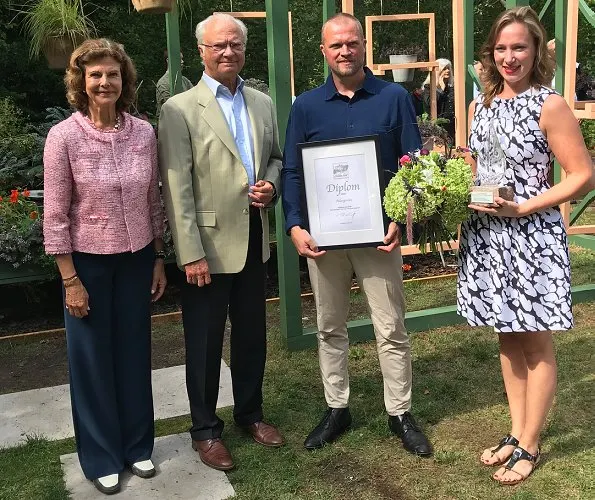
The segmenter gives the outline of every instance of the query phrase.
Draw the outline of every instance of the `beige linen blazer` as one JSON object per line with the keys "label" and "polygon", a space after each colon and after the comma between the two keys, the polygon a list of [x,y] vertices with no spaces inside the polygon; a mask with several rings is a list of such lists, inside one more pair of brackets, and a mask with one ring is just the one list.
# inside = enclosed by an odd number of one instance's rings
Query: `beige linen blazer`
{"label": "beige linen blazer", "polygon": [[[210,273],[237,273],[243,269],[247,254],[249,234],[249,217],[248,178],[231,132],[215,96],[202,79],[195,88],[171,97],[162,107],[158,127],[159,160],[163,187],[163,196],[174,242],[178,266],[182,269],[185,265],[206,257]],[[282,162],[276,118],[271,98],[255,89],[244,87],[243,93],[252,131],[256,179],[270,181],[280,194],[280,173]],[[263,262],[270,258],[267,209],[260,209],[263,231],[262,254]]]}

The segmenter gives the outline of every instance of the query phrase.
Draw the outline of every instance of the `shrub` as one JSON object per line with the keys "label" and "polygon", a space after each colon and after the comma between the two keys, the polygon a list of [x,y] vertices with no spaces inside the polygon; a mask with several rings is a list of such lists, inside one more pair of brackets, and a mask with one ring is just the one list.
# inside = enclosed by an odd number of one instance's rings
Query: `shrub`
{"label": "shrub", "polygon": [[14,189],[5,197],[0,197],[0,260],[11,264],[14,268],[33,263],[40,266],[49,272],[56,272],[53,258],[45,254],[43,244],[43,228],[41,210],[35,203],[28,198],[28,192]]}
{"label": "shrub", "polygon": [[[70,116],[71,112],[65,108],[53,107],[46,109],[45,120],[40,124],[33,126],[15,121],[9,124],[7,119],[5,123],[11,125],[4,128],[13,130],[13,135],[0,136],[0,193],[5,192],[15,186],[32,189],[41,189],[43,185],[43,151],[47,134],[52,126]],[[14,107],[16,117],[20,116],[18,108]]]}
{"label": "shrub", "polygon": [[587,148],[591,151],[595,150],[595,120],[583,120],[580,125],[581,131]]}
{"label": "shrub", "polygon": [[24,134],[26,131],[26,123],[22,111],[17,107],[12,99],[8,97],[0,99],[0,139],[10,138]]}

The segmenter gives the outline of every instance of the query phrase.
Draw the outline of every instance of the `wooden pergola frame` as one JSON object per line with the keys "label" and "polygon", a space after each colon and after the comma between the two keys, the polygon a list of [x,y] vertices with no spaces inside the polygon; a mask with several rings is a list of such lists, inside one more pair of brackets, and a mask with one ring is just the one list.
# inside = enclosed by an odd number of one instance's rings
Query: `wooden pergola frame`
{"label": "wooden pergola frame", "polygon": [[[436,120],[437,114],[436,91],[436,81],[437,77],[436,70],[439,66],[436,61],[435,38],[435,17],[434,13],[422,13],[418,14],[378,15],[365,17],[366,51],[366,63],[375,75],[384,75],[387,70],[406,69],[418,69],[430,72],[430,113],[432,118]],[[379,64],[374,63],[373,48],[373,22],[392,22],[415,21],[428,20],[428,49],[429,61],[421,61],[413,63],[387,64],[383,63]]]}
{"label": "wooden pergola frame", "polygon": [[[303,329],[300,290],[299,265],[297,253],[284,230],[282,204],[276,205],[277,253],[279,277],[281,328],[286,347],[291,351],[316,345],[316,329]],[[285,129],[291,107],[290,70],[291,29],[287,22],[289,0],[265,0],[266,14],[270,93],[275,104],[280,131]],[[473,44],[465,44],[465,39],[473,39],[473,0],[452,0],[454,65],[456,77],[455,84],[455,114],[458,118],[455,124],[457,144],[466,144],[467,126],[466,106],[471,99],[472,82],[466,75],[467,69],[473,60]],[[567,77],[569,66],[574,70],[576,55],[576,25],[575,16],[580,0],[556,0],[556,37],[564,47],[565,35],[567,27],[573,48],[566,47],[566,65],[560,65],[565,55],[560,55],[556,81],[560,87],[573,88],[571,77]],[[424,330],[462,322],[456,311],[456,305],[407,313],[405,317],[406,326],[409,332]],[[173,13],[166,15],[170,64],[174,64],[170,71],[173,87],[175,83],[175,57],[179,52],[179,38],[177,23],[177,12],[174,8]],[[350,340],[354,342],[372,339],[374,335],[371,320],[365,319],[348,323]],[[585,285],[573,288],[573,299],[575,303],[595,299],[595,285]],[[323,20],[335,13],[335,0],[323,0]],[[354,0],[342,0],[342,11],[353,14]],[[572,233],[593,234],[593,226],[584,226],[568,231]],[[529,0],[506,0],[506,6],[528,5]],[[251,17],[265,17],[260,13],[249,13]],[[416,253],[402,246],[403,253]],[[587,240],[581,244],[593,245],[592,240]],[[568,27],[566,23],[566,12],[568,12]],[[455,249],[458,242],[452,242]],[[561,29],[561,19],[565,20]],[[592,106],[587,110],[592,113]]]}

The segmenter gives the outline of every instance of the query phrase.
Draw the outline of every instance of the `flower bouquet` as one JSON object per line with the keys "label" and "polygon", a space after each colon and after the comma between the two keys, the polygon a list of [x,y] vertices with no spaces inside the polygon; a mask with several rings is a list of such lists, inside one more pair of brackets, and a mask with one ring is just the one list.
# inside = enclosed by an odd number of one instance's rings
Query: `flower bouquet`
{"label": "flower bouquet", "polygon": [[[387,215],[396,222],[406,224],[408,244],[413,244],[413,223],[419,223],[419,234],[416,242],[423,254],[428,244],[432,252],[438,251],[442,254],[444,241],[448,244],[460,223],[468,218],[469,193],[472,186],[472,170],[461,155],[444,156],[440,153],[423,149],[412,154],[404,155],[400,160],[401,167],[388,184],[385,193],[383,203]],[[457,153],[467,153],[466,149],[457,148]]]}

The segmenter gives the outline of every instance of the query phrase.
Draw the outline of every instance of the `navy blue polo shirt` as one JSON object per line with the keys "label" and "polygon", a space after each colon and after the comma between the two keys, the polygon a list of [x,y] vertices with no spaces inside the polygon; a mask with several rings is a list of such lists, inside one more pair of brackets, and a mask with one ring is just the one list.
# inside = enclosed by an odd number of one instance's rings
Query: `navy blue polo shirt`
{"label": "navy blue polo shirt", "polygon": [[298,158],[297,143],[379,134],[380,140],[380,153],[383,170],[387,171],[384,188],[398,167],[398,160],[402,155],[421,148],[421,140],[413,106],[408,92],[398,84],[388,82],[375,77],[368,68],[364,68],[366,75],[362,87],[356,91],[351,99],[339,93],[330,75],[325,84],[298,96],[292,107],[287,127],[282,172],[282,200],[286,221],[285,228],[288,232],[292,226],[304,226],[305,216],[304,196],[301,169],[301,158]]}

